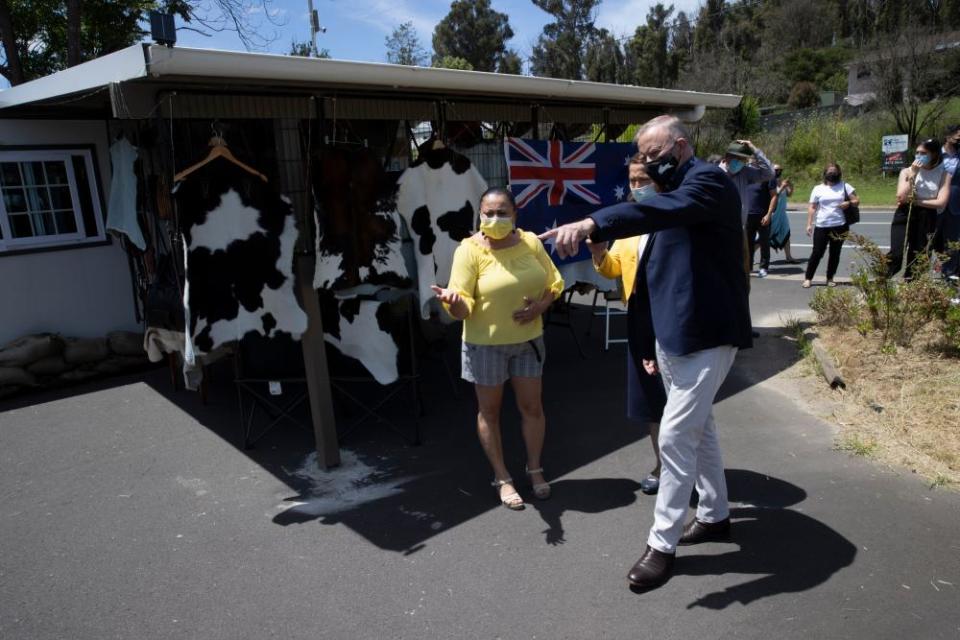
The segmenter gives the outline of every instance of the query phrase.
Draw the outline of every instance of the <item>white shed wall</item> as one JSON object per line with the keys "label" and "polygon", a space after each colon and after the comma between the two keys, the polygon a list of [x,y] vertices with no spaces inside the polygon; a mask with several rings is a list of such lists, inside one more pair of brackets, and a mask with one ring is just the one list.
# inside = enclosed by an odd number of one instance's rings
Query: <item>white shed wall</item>
{"label": "white shed wall", "polygon": [[[51,250],[15,255],[0,255],[0,345],[31,332],[56,332],[65,336],[96,337],[113,330],[138,330],[134,309],[131,277],[126,256],[118,242],[109,245]],[[106,126],[103,121],[18,120],[0,119],[0,145],[95,145],[99,171],[99,186],[103,200],[107,201],[111,174]]]}

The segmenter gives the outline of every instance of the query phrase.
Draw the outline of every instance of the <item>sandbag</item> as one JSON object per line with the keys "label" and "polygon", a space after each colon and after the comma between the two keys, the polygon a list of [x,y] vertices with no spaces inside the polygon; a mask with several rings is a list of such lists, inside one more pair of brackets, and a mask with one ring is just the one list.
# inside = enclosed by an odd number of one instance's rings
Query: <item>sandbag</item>
{"label": "sandbag", "polygon": [[66,363],[62,355],[57,354],[47,357],[30,364],[26,368],[28,372],[37,376],[56,376],[74,367]]}
{"label": "sandbag", "polygon": [[109,357],[110,353],[106,339],[102,338],[92,338],[88,339],[74,338],[67,338],[65,342],[65,347],[63,353],[64,360],[69,364],[74,365],[99,362]]}
{"label": "sandbag", "polygon": [[4,386],[0,385],[0,399],[7,397],[12,396],[18,393],[25,388],[20,386],[14,385]]}
{"label": "sandbag", "polygon": [[110,375],[138,369],[146,366],[150,362],[141,351],[141,356],[112,356],[94,366],[93,370],[99,373]]}
{"label": "sandbag", "polygon": [[0,367],[0,386],[10,385],[27,386],[36,386],[37,382],[36,377],[24,369],[19,367],[5,367]]}
{"label": "sandbag", "polygon": [[143,339],[143,334],[134,332],[124,331],[114,331],[107,334],[107,341],[109,349],[113,354],[124,356],[144,356]]}
{"label": "sandbag", "polygon": [[62,374],[57,378],[61,381],[71,383],[84,381],[100,375],[98,372],[90,369],[85,369],[77,368]]}
{"label": "sandbag", "polygon": [[11,342],[0,348],[0,366],[23,367],[44,358],[62,353],[64,346],[63,340],[57,334],[45,333],[25,336]]}

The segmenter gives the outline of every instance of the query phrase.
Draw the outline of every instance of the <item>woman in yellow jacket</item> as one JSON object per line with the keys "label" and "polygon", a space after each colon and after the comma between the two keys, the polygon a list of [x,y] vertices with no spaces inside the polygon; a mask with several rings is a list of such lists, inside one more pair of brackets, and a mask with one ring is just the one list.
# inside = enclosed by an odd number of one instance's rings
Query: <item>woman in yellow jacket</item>
{"label": "woman in yellow jacket", "polygon": [[479,407],[477,425],[480,442],[493,468],[495,478],[493,483],[504,506],[515,510],[524,509],[524,504],[504,463],[500,425],[500,416],[505,382],[510,379],[522,419],[522,432],[527,452],[527,472],[537,499],[550,498],[550,486],[544,478],[540,459],[545,433],[541,378],[545,356],[542,315],[563,290],[563,280],[537,235],[516,228],[517,211],[513,195],[503,188],[490,188],[480,199],[480,231],[461,242],[455,253],[448,288],[432,287],[451,317],[463,321],[462,378],[474,383]]}
{"label": "woman in yellow jacket", "polygon": [[[641,482],[641,490],[647,494],[657,494],[661,466],[658,446],[659,426],[666,400],[666,393],[655,362],[651,360],[642,360],[639,367],[628,348],[627,405],[628,419],[647,424],[656,460],[656,466]],[[593,256],[594,266],[601,275],[612,279],[622,277],[625,303],[634,292],[634,284],[638,267],[648,236],[635,236],[617,240],[608,251],[607,243],[588,244]],[[642,157],[634,156],[629,164],[628,171],[631,196],[636,202],[656,194],[655,185],[646,173]]]}

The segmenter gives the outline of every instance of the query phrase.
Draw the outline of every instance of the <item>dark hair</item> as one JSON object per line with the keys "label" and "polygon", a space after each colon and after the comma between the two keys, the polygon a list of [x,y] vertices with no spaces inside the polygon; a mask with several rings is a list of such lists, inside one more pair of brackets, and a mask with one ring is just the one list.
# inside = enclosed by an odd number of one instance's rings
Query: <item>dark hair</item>
{"label": "dark hair", "polygon": [[939,140],[931,138],[920,143],[919,145],[930,154],[930,166],[935,167],[940,164],[942,156],[942,146]]}
{"label": "dark hair", "polygon": [[822,178],[825,185],[827,183],[826,179],[826,175],[829,169],[832,167],[836,168],[838,175],[838,181],[842,181],[843,177],[842,168],[838,163],[834,162],[829,162],[825,167],[822,176]]}
{"label": "dark hair", "polygon": [[948,138],[960,131],[960,124],[953,124],[947,126],[944,131],[944,138]]}
{"label": "dark hair", "polygon": [[515,211],[517,207],[514,195],[509,188],[501,187],[489,187],[481,196],[479,202],[481,202],[489,196],[501,196],[507,199]]}
{"label": "dark hair", "polygon": [[645,166],[646,160],[644,156],[638,152],[629,159],[628,165],[632,165],[639,164]]}

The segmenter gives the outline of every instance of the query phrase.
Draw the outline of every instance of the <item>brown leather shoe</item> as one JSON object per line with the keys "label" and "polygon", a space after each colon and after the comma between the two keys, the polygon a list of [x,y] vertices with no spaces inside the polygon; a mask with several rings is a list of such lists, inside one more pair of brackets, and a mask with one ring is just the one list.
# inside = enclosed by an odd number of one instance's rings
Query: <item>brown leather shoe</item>
{"label": "brown leather shoe", "polygon": [[648,589],[660,586],[666,582],[672,574],[675,555],[664,553],[652,548],[648,545],[643,555],[634,565],[628,574],[628,580],[631,586],[642,589]]}
{"label": "brown leather shoe", "polygon": [[708,542],[718,541],[723,542],[731,540],[731,523],[729,517],[717,523],[707,523],[699,521],[696,518],[685,526],[678,544],[685,546]]}

